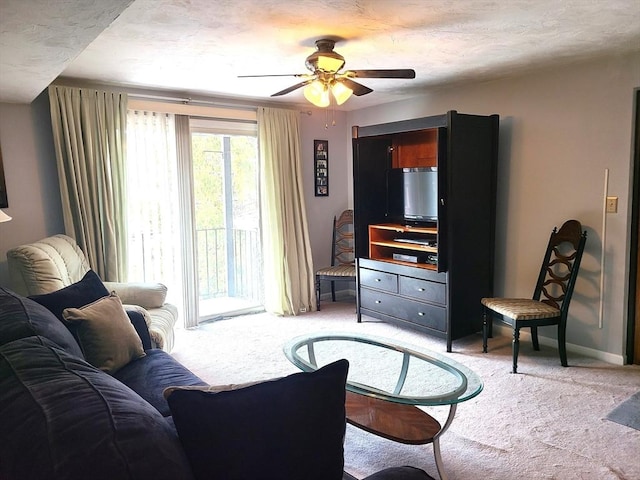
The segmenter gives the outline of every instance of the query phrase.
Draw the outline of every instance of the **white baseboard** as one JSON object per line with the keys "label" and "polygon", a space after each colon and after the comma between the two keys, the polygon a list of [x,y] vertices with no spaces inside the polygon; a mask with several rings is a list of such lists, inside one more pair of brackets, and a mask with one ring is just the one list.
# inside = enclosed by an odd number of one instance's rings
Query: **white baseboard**
{"label": "white baseboard", "polygon": [[[616,365],[625,365],[626,363],[623,355],[614,354],[570,343],[566,343],[566,347],[567,351],[594,358]],[[497,321],[493,325],[493,332],[503,336],[512,337],[513,329],[509,326]],[[538,333],[539,343],[543,345],[557,348],[557,339],[543,336]],[[520,340],[531,341],[530,329],[523,329],[520,334]]]}

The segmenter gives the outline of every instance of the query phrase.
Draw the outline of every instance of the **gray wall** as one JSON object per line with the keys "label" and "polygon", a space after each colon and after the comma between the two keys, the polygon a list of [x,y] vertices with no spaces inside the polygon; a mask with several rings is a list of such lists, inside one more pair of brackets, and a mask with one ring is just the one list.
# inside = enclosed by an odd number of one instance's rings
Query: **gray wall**
{"label": "gray wall", "polygon": [[[311,109],[312,115],[301,114],[304,186],[314,264],[321,267],[329,260],[331,217],[352,204],[351,126],[373,124],[444,113],[449,110],[479,114],[497,113],[501,116],[496,273],[495,295],[530,296],[550,229],[568,218],[579,218],[588,232],[587,248],[571,309],[568,333],[569,348],[622,364],[625,344],[631,189],[632,100],[634,88],[640,87],[640,56],[639,52],[632,55],[610,57],[549,70],[532,72],[522,77],[435,90],[415,99],[352,112],[336,112],[336,126],[325,128],[325,111]],[[63,231],[63,227],[47,100],[43,93],[32,105],[0,104],[0,138],[10,207],[5,211],[15,219],[0,225],[0,285],[7,285],[5,254],[8,248]],[[329,139],[330,163],[330,197],[313,197],[313,139]],[[599,328],[600,292],[600,264],[602,244],[602,211],[605,167],[609,169],[609,194],[620,197],[618,214],[607,215],[604,280],[603,327]],[[544,330],[541,334],[553,338],[556,332]]]}
{"label": "gray wall", "polygon": [[8,277],[6,263],[6,251],[11,247],[36,240],[57,233],[62,233],[64,229],[58,183],[57,170],[51,128],[48,99],[45,92],[29,105],[0,103],[0,146],[2,153],[9,207],[3,210],[14,219],[0,225],[0,285],[8,286]]}
{"label": "gray wall", "polygon": [[[313,252],[313,260],[315,268],[319,268],[330,265],[331,257],[332,224],[334,215],[338,216],[341,212],[349,207],[350,199],[348,194],[351,183],[351,173],[350,143],[345,142],[344,132],[347,127],[346,122],[346,113],[337,111],[330,115],[328,128],[325,128],[327,118],[325,110],[309,109],[310,114],[302,113],[301,121],[302,139],[302,155],[305,198],[309,228],[309,234]],[[327,140],[329,148],[329,196],[323,197],[315,197],[314,188],[314,171],[313,140]],[[336,282],[336,289],[350,288],[348,282]],[[331,118],[335,118],[335,127],[331,123]],[[323,294],[328,290],[323,285]]]}
{"label": "gray wall", "polygon": [[[566,337],[573,349],[621,364],[625,350],[631,189],[633,108],[634,88],[640,87],[640,52],[633,55],[619,56],[531,73],[525,76],[467,86],[436,90],[415,99],[352,112],[347,116],[349,125],[368,125],[444,113],[448,110],[477,114],[499,114],[501,118],[497,221],[497,244],[495,296],[531,297],[550,230],[570,218],[579,219],[588,233],[586,249],[570,310]],[[608,195],[619,197],[619,213],[606,215],[605,271],[602,328],[599,327],[601,255],[603,236],[604,169],[609,169]],[[546,326],[541,335],[555,338],[555,329]]]}

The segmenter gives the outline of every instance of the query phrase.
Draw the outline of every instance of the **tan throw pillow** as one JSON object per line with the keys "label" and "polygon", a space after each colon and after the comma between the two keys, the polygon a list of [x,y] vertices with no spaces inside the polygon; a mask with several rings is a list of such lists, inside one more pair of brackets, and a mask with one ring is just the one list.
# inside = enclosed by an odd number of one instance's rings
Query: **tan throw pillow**
{"label": "tan throw pillow", "polygon": [[131,323],[118,296],[113,293],[81,308],[68,308],[63,310],[63,318],[70,323],[72,328],[75,332],[86,359],[91,364],[107,373],[112,374],[133,360],[145,355],[140,338]]}
{"label": "tan throw pillow", "polygon": [[236,390],[263,383],[269,381],[277,380],[279,378],[249,382],[241,384],[213,385],[175,386],[168,387],[163,390],[163,395],[166,400],[173,392],[177,390],[182,390],[201,391],[211,393],[217,393]]}

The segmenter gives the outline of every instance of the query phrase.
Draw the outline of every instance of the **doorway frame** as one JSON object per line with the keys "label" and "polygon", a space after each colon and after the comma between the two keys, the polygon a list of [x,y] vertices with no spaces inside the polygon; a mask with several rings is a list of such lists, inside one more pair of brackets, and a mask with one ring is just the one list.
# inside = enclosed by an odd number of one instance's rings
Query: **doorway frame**
{"label": "doorway frame", "polygon": [[640,88],[635,88],[633,102],[633,147],[632,160],[633,164],[632,181],[632,190],[630,234],[629,279],[627,329],[626,364],[640,364],[640,318],[638,314],[640,310],[640,257],[638,249],[640,236]]}

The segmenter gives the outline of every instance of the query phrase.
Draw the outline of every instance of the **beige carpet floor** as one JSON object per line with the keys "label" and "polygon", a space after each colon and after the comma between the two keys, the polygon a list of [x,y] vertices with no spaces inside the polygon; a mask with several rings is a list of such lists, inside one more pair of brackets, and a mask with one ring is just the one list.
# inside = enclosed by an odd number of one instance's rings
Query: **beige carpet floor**
{"label": "beige carpet floor", "polygon": [[[640,480],[640,431],[606,420],[606,415],[619,404],[640,390],[640,366],[618,366],[568,352],[570,368],[561,368],[556,349],[541,346],[541,352],[534,352],[529,343],[522,343],[519,361],[519,374],[511,374],[511,341],[506,335],[490,339],[488,355],[481,353],[481,335],[473,335],[454,342],[453,351],[447,355],[444,340],[365,317],[363,323],[357,324],[353,304],[324,302],[322,312],[312,312],[295,317],[280,317],[263,313],[215,321],[191,330],[178,330],[173,356],[210,384],[240,383],[282,376],[300,371],[287,360],[282,351],[285,342],[295,336],[318,331],[354,332],[385,337],[423,349],[443,353],[474,370],[484,380],[484,389],[477,397],[459,405],[454,421],[441,440],[443,461],[450,480],[483,479],[497,480],[532,479],[583,480]],[[431,445],[411,446],[395,443],[348,426],[345,444],[345,470],[359,478],[389,466],[410,465],[422,468],[437,479],[437,474]],[[440,407],[427,410],[442,422],[446,418],[447,407]]]}

